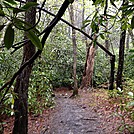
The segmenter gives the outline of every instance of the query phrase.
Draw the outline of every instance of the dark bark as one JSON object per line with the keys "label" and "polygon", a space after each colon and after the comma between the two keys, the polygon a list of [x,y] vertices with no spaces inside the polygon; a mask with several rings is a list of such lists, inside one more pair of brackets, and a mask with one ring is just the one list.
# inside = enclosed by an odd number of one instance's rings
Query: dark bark
{"label": "dark bark", "polygon": [[130,36],[128,32],[127,34],[126,43],[126,50],[129,50],[129,40]]}
{"label": "dark bark", "polygon": [[[76,33],[75,29],[72,28],[72,36],[73,50],[73,72],[74,86],[73,95],[71,96],[75,96],[78,95],[78,91],[77,76],[77,71],[76,73],[77,65],[77,48],[76,37]],[[70,17],[70,19],[73,26],[75,22],[74,17],[73,5],[70,5],[69,11]]]}
{"label": "dark bark", "polygon": [[111,61],[111,69],[109,83],[109,90],[113,90],[114,88],[114,81],[115,67],[115,56],[111,56],[110,63]]}
{"label": "dark bark", "polygon": [[[126,34],[126,30],[122,28],[124,26],[121,25],[121,31],[120,40],[119,53],[118,68],[116,82],[116,87],[121,89],[122,90],[123,90],[122,79],[123,68],[124,62],[124,56],[125,42]],[[127,5],[127,4],[126,0],[123,0],[123,2],[122,6]],[[125,16],[122,12],[122,18],[125,18]]]}
{"label": "dark bark", "polygon": [[[15,119],[14,123],[13,134],[27,134],[28,130],[28,92],[29,80],[32,68],[32,66],[34,65],[30,64],[19,74],[16,80],[16,82],[15,86],[14,91],[17,95],[17,98],[15,98],[14,108],[15,114]],[[22,65],[27,61],[34,55],[35,51],[35,46],[30,42],[28,42],[23,48],[23,56]],[[29,11],[25,13],[26,22],[27,22],[33,25],[35,24],[35,20],[36,12],[35,8],[33,8]],[[36,1],[32,0],[27,0],[27,2],[35,1],[34,2]]]}
{"label": "dark bark", "polygon": [[124,52],[125,44],[126,30],[123,30],[121,34],[120,40],[119,53],[118,69],[117,74],[116,83],[117,89],[118,87],[122,89],[123,89],[122,82],[122,76],[124,61]]}

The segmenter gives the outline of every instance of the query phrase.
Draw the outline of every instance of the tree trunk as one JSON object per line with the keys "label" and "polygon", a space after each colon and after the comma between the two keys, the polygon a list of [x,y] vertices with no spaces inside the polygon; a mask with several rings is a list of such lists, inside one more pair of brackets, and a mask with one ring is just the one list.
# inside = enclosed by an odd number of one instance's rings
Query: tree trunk
{"label": "tree trunk", "polygon": [[[77,48],[76,37],[76,33],[75,29],[72,28],[72,36],[73,50],[73,72],[74,86],[73,95],[72,96],[78,95],[78,91],[77,78],[77,70],[76,72],[77,66]],[[75,24],[74,15],[73,6],[71,3],[69,11],[71,23],[73,26]]]}
{"label": "tree trunk", "polygon": [[109,84],[109,90],[113,90],[114,88],[114,80],[115,66],[115,55],[114,55],[110,57],[111,67],[110,75]]}
{"label": "tree trunk", "polygon": [[[106,33],[105,46],[105,47],[109,52],[109,45],[110,47],[109,38],[109,34]],[[107,33],[108,29],[108,21],[106,21],[106,29],[105,29]],[[106,52],[106,57],[108,57],[108,54]]]}
{"label": "tree trunk", "polygon": [[92,77],[93,73],[94,65],[95,49],[95,47],[93,43],[92,44],[88,49],[87,54],[85,67],[85,71],[84,71],[81,85],[80,89],[86,88],[87,90],[91,84]]}
{"label": "tree trunk", "polygon": [[[121,25],[121,34],[120,39],[119,54],[118,69],[117,73],[116,84],[117,88],[120,88],[122,90],[123,89],[122,82],[122,76],[124,61],[124,56],[125,42],[126,34],[126,30],[123,29]],[[122,6],[127,5],[126,0],[123,0],[123,2]],[[122,12],[122,18],[125,18],[125,16]]]}
{"label": "tree trunk", "polygon": [[[27,134],[28,132],[28,92],[29,78],[31,73],[32,67],[34,65],[30,64],[32,65],[28,65],[18,76],[16,80],[14,91],[17,95],[17,98],[15,98],[14,108],[15,114],[15,119],[14,123],[13,134]],[[28,60],[32,57],[35,52],[35,48],[33,44],[30,42],[23,47],[23,56],[22,65]],[[36,12],[35,8],[33,8],[29,11],[25,13],[26,22],[27,22],[33,25],[35,24],[35,20]],[[34,2],[36,1],[32,0],[27,0],[27,2],[35,1]]]}
{"label": "tree trunk", "polygon": [[[86,46],[86,51],[88,51],[89,44],[87,38],[88,40],[87,36],[83,35],[82,38],[84,44],[85,42]],[[85,16],[85,0],[83,0],[83,4],[82,15],[82,22],[84,22]],[[84,29],[83,27],[83,31],[87,33],[89,33],[89,30],[88,31],[86,26]],[[87,28],[89,29],[91,28]],[[82,24],[82,26],[83,26],[83,25]]]}
{"label": "tree trunk", "polygon": [[129,50],[129,40],[130,36],[128,31],[126,41],[126,50]]}
{"label": "tree trunk", "polygon": [[133,31],[129,29],[129,32],[128,30],[130,37],[131,35],[131,38],[133,46],[134,48],[134,36]]}

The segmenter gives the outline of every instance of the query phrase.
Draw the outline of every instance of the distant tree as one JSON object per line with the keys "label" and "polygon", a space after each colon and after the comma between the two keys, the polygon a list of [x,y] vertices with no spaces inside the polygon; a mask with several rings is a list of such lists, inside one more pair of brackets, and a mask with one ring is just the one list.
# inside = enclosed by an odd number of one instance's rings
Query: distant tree
{"label": "distant tree", "polygon": [[[75,29],[72,28],[72,36],[73,50],[73,74],[74,86],[73,95],[72,96],[78,95],[78,91],[77,76],[77,70],[76,72],[77,68],[77,46],[76,37],[76,33]],[[75,25],[74,15],[73,6],[71,3],[69,10],[70,18],[72,26],[73,25]]]}
{"label": "distant tree", "polygon": [[[126,29],[124,29],[124,26],[126,22],[125,21],[121,23],[121,31],[120,40],[119,49],[119,53],[118,68],[116,80],[116,84],[117,88],[119,88],[123,89],[122,82],[122,77],[123,73],[122,75],[123,71],[124,59],[124,53],[125,45],[126,33]],[[122,6],[125,6],[123,5],[127,6],[128,4],[127,0],[123,0]],[[126,17],[123,11],[122,13],[122,18],[125,18]]]}
{"label": "distant tree", "polygon": [[81,89],[88,89],[90,87],[93,73],[94,67],[94,63],[95,51],[95,47],[94,43],[91,43],[91,45],[88,49],[86,59],[85,67],[84,72],[82,78],[82,82],[80,88]]}

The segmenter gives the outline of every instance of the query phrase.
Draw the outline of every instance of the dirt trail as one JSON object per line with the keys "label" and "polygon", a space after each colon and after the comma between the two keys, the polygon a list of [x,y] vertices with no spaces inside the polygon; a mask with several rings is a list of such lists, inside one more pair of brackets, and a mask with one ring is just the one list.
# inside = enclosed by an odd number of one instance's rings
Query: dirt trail
{"label": "dirt trail", "polygon": [[[70,97],[72,93],[73,92],[62,88],[59,89],[59,90],[55,92],[55,99],[56,103],[54,108],[50,109],[44,109],[42,114],[37,115],[37,116],[33,115],[29,115],[28,130],[28,134],[119,134],[118,129],[122,124],[122,118],[118,118],[120,117],[114,115],[116,112],[118,106],[118,102],[117,104],[113,103],[114,100],[108,98],[107,92],[104,90],[98,90],[88,91],[80,90],[79,93],[80,97],[79,95],[78,97],[73,99],[68,97]],[[4,120],[6,123],[4,126],[4,134],[10,134],[12,133],[13,123],[15,118],[11,117]],[[133,122],[132,122],[126,118],[126,122],[129,124],[133,124]],[[121,132],[124,134],[130,134],[128,131],[124,132],[125,131]]]}
{"label": "dirt trail", "polygon": [[88,99],[88,101],[84,99],[87,99],[82,97],[73,98],[75,99],[69,98],[70,94],[64,93],[62,95],[60,91],[60,94],[56,93],[56,106],[55,111],[50,117],[49,126],[40,134],[105,134],[104,130],[102,130],[101,123],[99,116],[92,107],[89,106],[89,102],[91,105],[93,97],[90,101],[90,98],[86,98]]}

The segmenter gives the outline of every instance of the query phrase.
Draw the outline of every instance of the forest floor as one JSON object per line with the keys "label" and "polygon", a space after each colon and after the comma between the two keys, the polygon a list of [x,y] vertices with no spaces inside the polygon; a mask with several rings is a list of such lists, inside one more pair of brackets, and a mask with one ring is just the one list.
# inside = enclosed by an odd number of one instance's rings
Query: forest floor
{"label": "forest floor", "polygon": [[[29,130],[28,134],[120,134],[117,130],[117,128],[122,126],[122,121],[120,117],[115,115],[118,105],[118,103],[114,103],[112,102],[116,100],[108,99],[108,95],[106,90],[100,90],[95,89],[87,91],[79,91],[79,96],[75,98],[70,98],[72,91],[65,88],[60,88],[55,91],[55,107],[50,109],[45,109],[42,114],[37,116],[31,115],[29,115]],[[13,126],[13,117],[9,118],[5,120],[6,124],[4,126],[4,134],[11,134],[11,133]],[[128,119],[125,121],[132,125],[133,122],[132,122]],[[130,133],[126,131],[123,131],[122,134],[128,134]]]}

